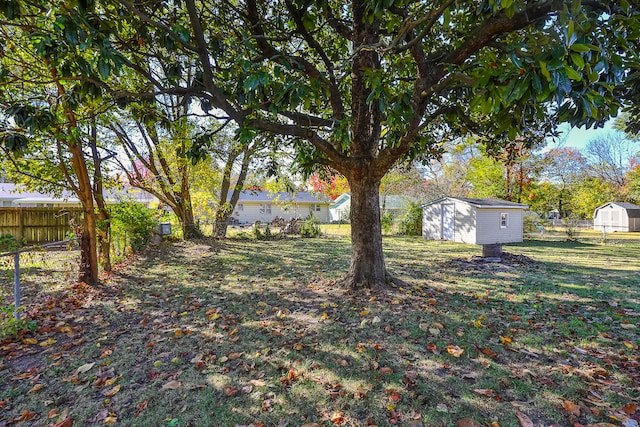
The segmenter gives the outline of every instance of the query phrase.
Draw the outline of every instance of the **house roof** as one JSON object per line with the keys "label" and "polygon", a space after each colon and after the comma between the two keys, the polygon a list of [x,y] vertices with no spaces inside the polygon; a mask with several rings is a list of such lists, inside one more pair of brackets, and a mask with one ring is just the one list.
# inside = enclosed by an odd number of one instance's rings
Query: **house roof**
{"label": "house roof", "polygon": [[30,204],[34,201],[41,202],[63,202],[67,201],[76,202],[79,200],[70,191],[63,191],[60,197],[55,197],[51,195],[35,191],[29,191],[24,189],[21,185],[12,183],[0,183],[0,200],[18,200],[22,201],[27,199]]}
{"label": "house roof", "polygon": [[[49,194],[33,191],[25,190],[21,185],[12,183],[0,183],[0,200],[12,201],[16,205],[24,204],[43,203],[60,203],[79,204],[80,202],[75,194],[67,190],[63,190],[59,197]],[[116,202],[125,199],[130,199],[140,202],[148,202],[154,200],[154,196],[144,191],[133,188],[128,188],[124,189],[109,189],[105,190],[105,198],[109,201]]]}
{"label": "house roof", "polygon": [[[312,192],[298,192],[294,193],[284,192],[271,192],[263,191],[243,190],[240,194],[238,202],[270,202],[293,203],[319,203],[328,204],[332,201],[323,194]],[[229,192],[229,197],[231,197],[232,191]]]}
{"label": "house roof", "polygon": [[467,198],[449,197],[445,197],[422,205],[422,207],[427,206],[434,204],[439,203],[446,200],[455,200],[463,202],[480,209],[485,208],[498,209],[496,208],[513,209],[528,209],[528,206],[526,205],[504,200],[499,199],[487,198]]}
{"label": "house roof", "polygon": [[[401,210],[406,208],[407,203],[410,198],[405,196],[397,195],[389,195],[383,196],[379,196],[380,207],[382,207],[383,201],[384,199],[385,209],[390,210]],[[331,205],[331,209],[337,209],[343,204],[350,200],[351,197],[349,193],[343,193],[337,198],[333,201]]]}
{"label": "house roof", "polygon": [[348,201],[350,201],[350,194],[348,193],[343,193],[334,200],[332,201],[331,205],[332,209],[338,207]]}
{"label": "house roof", "polygon": [[628,217],[633,218],[640,218],[640,206],[635,205],[631,203],[625,202],[609,202],[595,209],[594,216],[600,210],[608,206],[616,206],[626,210]]}

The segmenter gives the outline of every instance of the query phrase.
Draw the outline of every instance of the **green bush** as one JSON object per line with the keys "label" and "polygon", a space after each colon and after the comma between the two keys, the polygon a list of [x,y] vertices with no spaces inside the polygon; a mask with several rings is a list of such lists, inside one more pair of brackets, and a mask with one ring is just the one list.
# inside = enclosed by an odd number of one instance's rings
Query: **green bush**
{"label": "green bush", "polygon": [[394,218],[392,214],[389,212],[384,212],[381,217],[381,227],[383,232],[388,233],[391,231],[393,223]]}
{"label": "green bush", "polygon": [[111,207],[111,225],[112,241],[117,242],[125,242],[125,246],[130,246],[132,251],[138,251],[150,242],[151,235],[156,225],[152,211],[139,203],[126,201],[116,204]]}
{"label": "green bush", "polygon": [[10,234],[0,235],[0,252],[8,252],[13,251],[19,248],[23,243],[16,239]]}
{"label": "green bush", "polygon": [[11,336],[15,337],[18,336],[19,332],[23,330],[28,330],[33,331],[37,329],[37,324],[34,320],[21,318],[17,320],[14,316],[14,306],[10,306],[4,308],[0,307],[0,340]]}
{"label": "green bush", "polygon": [[400,217],[398,224],[398,233],[401,235],[414,236],[418,236],[422,234],[422,208],[417,203],[410,202],[405,213]]}
{"label": "green bush", "polygon": [[307,238],[319,237],[321,232],[319,225],[319,220],[311,213],[305,220],[304,224],[302,226],[300,232],[301,236]]}

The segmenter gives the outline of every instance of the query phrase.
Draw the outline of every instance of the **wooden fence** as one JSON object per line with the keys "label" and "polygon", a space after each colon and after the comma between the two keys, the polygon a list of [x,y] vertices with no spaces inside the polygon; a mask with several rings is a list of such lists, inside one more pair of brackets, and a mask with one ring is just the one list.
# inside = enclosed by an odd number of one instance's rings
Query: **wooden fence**
{"label": "wooden fence", "polygon": [[78,225],[82,223],[82,210],[78,208],[37,208],[33,207],[17,208],[10,208],[2,207],[0,210],[0,235],[4,235],[9,234],[20,241],[24,240],[28,243],[44,243],[60,241],[66,239],[71,229],[70,225],[72,222]]}

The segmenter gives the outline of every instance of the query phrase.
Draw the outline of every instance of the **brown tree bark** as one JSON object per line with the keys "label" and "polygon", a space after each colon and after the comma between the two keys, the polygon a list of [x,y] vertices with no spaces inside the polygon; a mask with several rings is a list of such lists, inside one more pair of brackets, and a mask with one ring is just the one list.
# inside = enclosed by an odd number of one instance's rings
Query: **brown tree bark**
{"label": "brown tree bark", "polygon": [[77,179],[77,186],[76,193],[81,203],[83,211],[83,223],[79,239],[79,243],[81,255],[80,267],[78,280],[92,285],[98,283],[98,265],[95,209],[94,205],[92,188],[84,155],[80,142],[75,142],[69,146],[72,156],[71,160]]}
{"label": "brown tree bark", "polygon": [[[78,240],[81,254],[78,281],[93,285],[99,282],[96,227],[96,219],[92,185],[85,156],[81,142],[77,136],[79,127],[75,112],[65,103],[61,103],[62,110],[67,121],[61,128],[59,134],[65,134],[65,136],[56,136],[60,159],[60,163],[68,182],[81,202],[83,213],[83,222]],[[51,76],[56,85],[59,97],[64,98],[66,90],[58,76],[56,69],[52,67],[50,61],[44,60],[50,68]],[[70,173],[67,169],[60,151],[62,144],[67,147],[71,155],[71,165],[75,175],[76,183],[72,178]]]}
{"label": "brown tree bark", "polygon": [[345,285],[351,289],[380,287],[386,283],[386,274],[382,242],[379,200],[379,189],[380,181],[361,180],[349,180],[351,191],[351,205],[350,212],[352,248],[350,267],[345,278]]}

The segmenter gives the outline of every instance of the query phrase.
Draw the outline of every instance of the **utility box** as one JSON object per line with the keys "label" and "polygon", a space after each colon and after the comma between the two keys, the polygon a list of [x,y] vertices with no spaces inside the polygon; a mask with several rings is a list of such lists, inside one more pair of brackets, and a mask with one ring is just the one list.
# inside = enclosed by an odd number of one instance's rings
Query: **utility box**
{"label": "utility box", "polygon": [[165,222],[164,223],[160,223],[160,234],[161,236],[170,235],[172,234],[171,225],[171,223]]}

